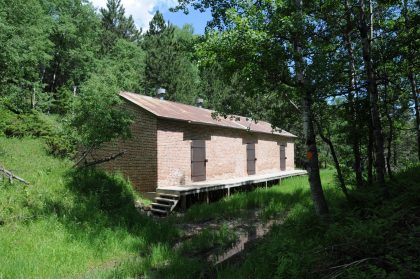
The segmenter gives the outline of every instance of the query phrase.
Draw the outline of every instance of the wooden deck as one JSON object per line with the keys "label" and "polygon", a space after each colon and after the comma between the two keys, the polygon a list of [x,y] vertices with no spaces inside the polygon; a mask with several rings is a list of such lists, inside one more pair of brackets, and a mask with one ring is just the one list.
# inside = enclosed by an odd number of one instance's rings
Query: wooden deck
{"label": "wooden deck", "polygon": [[230,179],[216,180],[197,182],[186,185],[174,186],[166,186],[157,188],[157,192],[163,193],[174,194],[181,196],[186,196],[186,195],[202,193],[218,190],[226,189],[230,190],[232,188],[255,184],[260,183],[268,182],[278,180],[280,181],[285,178],[296,176],[306,175],[308,173],[304,170],[292,170],[288,171],[283,171],[275,173],[260,175],[255,175],[238,178]]}

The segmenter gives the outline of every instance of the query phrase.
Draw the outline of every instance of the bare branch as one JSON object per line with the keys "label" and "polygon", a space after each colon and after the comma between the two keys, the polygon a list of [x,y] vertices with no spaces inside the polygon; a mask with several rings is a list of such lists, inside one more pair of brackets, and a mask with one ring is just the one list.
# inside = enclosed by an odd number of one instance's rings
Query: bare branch
{"label": "bare branch", "polygon": [[10,171],[9,171],[2,166],[0,164],[0,173],[2,173],[8,178],[10,183],[13,183],[13,179],[15,179],[22,183],[26,185],[30,185],[29,182],[28,182],[22,178],[14,174]]}
{"label": "bare branch", "polygon": [[74,165],[73,167],[77,167],[92,151],[94,148],[94,146],[92,146],[90,147],[83,152],[82,155],[77,161]]}
{"label": "bare branch", "polygon": [[108,157],[106,157],[102,159],[96,160],[89,162],[87,162],[83,165],[80,167],[88,167],[96,165],[113,160],[125,154],[126,152],[125,150],[116,154],[114,154]]}

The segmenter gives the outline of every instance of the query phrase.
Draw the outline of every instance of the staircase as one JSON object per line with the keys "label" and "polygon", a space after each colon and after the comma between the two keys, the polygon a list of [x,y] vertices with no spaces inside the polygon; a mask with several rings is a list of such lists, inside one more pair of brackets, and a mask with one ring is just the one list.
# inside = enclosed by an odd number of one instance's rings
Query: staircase
{"label": "staircase", "polygon": [[154,215],[161,216],[167,216],[172,212],[179,202],[180,200],[180,196],[176,194],[172,194],[160,192],[156,192],[155,202],[151,203],[151,210]]}

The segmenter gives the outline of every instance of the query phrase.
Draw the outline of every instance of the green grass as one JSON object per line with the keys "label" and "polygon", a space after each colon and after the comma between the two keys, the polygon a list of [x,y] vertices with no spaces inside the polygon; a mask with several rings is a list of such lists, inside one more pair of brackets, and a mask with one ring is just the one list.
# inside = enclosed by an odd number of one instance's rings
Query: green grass
{"label": "green grass", "polygon": [[[263,188],[258,188],[250,192],[241,192],[225,198],[218,202],[207,204],[197,204],[191,207],[187,212],[185,216],[185,220],[191,222],[197,222],[210,218],[219,219],[234,218],[246,215],[248,210],[257,208],[262,210],[264,217],[268,218],[278,214],[282,214],[290,209],[297,204],[303,204],[309,208],[312,208],[310,196],[308,194],[308,185],[307,176],[302,176],[290,178],[285,180],[279,185],[267,189]],[[328,189],[328,195],[341,196],[341,192],[336,187],[333,182],[333,171],[329,169],[321,173],[324,189]]]}
{"label": "green grass", "polygon": [[281,226],[277,226],[246,255],[241,262],[224,266],[218,270],[218,278],[385,278],[418,278],[420,274],[420,264],[418,260],[420,255],[420,199],[418,192],[420,185],[420,167],[416,166],[396,175],[395,180],[387,181],[391,194],[391,199],[381,199],[381,190],[374,187],[370,189],[351,193],[357,202],[350,207],[331,184],[325,183],[327,198],[330,202],[331,214],[330,221],[321,221],[315,216],[305,199],[299,199],[290,209],[285,221]]}
{"label": "green grass", "polygon": [[177,235],[177,231],[171,228],[168,222],[160,224],[138,214],[134,206],[134,195],[129,185],[120,175],[109,175],[96,171],[77,172],[71,168],[72,162],[48,156],[43,141],[36,139],[10,139],[0,138],[0,162],[8,169],[32,183],[29,187],[16,182],[10,185],[7,181],[0,182],[0,219],[2,224],[0,228],[0,277],[11,278],[35,278],[77,277],[94,268],[114,261],[119,262],[135,255],[161,240],[169,241]]}
{"label": "green grass", "polygon": [[[28,187],[17,182],[10,184],[4,180],[0,181],[0,278],[132,278],[144,276],[148,278],[196,278],[205,277],[234,278],[314,278],[338,276],[349,278],[402,278],[414,278],[419,276],[420,267],[417,261],[419,257],[419,195],[420,167],[415,167],[396,175],[395,181],[389,181],[392,199],[382,200],[377,189],[373,188],[365,191],[351,192],[357,202],[352,207],[347,204],[335,183],[333,170],[323,170],[321,176],[326,195],[331,209],[331,218],[327,221],[321,221],[315,216],[306,177],[289,178],[279,185],[266,189],[260,188],[250,192],[237,193],[212,204],[196,204],[183,216],[157,220],[138,214],[133,202],[141,197],[134,192],[131,186],[121,175],[92,170],[79,171],[72,168],[72,161],[49,156],[43,140],[26,138],[18,139],[0,137],[0,164],[32,183]],[[239,261],[224,264],[215,268],[205,260],[209,249],[220,252],[236,239],[234,232],[224,223],[230,219],[246,221],[254,210],[260,211],[263,220],[278,218],[284,220],[283,224],[275,226],[268,235],[250,246]],[[215,228],[209,227],[182,243],[177,250],[174,245],[183,238],[182,223],[201,223],[210,219],[223,225]],[[361,260],[363,261],[344,268],[336,267]]]}
{"label": "green grass", "polygon": [[195,255],[204,254],[209,251],[220,253],[234,243],[237,239],[233,231],[224,225],[217,229],[213,229],[207,228],[202,231],[195,237],[185,242],[180,250],[181,253],[192,257]]}

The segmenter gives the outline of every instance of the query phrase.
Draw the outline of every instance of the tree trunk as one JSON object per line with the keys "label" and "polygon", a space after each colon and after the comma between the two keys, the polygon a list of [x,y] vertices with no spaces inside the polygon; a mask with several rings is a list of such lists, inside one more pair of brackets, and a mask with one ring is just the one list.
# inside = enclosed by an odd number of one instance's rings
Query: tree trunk
{"label": "tree trunk", "polygon": [[[318,153],[317,148],[315,134],[313,125],[312,104],[312,90],[306,80],[304,70],[304,61],[302,47],[301,30],[298,30],[293,37],[295,72],[297,80],[297,86],[299,91],[303,97],[303,121],[305,140],[307,151],[307,162],[306,167],[308,175],[311,193],[316,213],[319,216],[324,216],[328,215],[329,211],[322,187],[320,176]],[[301,23],[303,22],[302,4],[302,0],[295,0],[297,12]]]}
{"label": "tree trunk", "polygon": [[351,18],[350,7],[348,0],[345,0],[346,20],[346,27],[344,31],[344,37],[345,45],[347,50],[349,67],[348,72],[348,91],[349,111],[351,126],[351,134],[350,134],[352,145],[354,160],[354,169],[356,177],[356,184],[357,188],[361,188],[363,185],[363,178],[361,164],[361,158],[359,136],[358,124],[358,119],[355,101],[354,99],[355,85],[355,61],[352,46],[352,42],[350,34],[353,29]]}
{"label": "tree trunk", "polygon": [[385,108],[385,112],[389,128],[389,132],[387,138],[387,147],[386,164],[388,175],[391,179],[392,178],[391,159],[392,151],[393,131],[393,121],[390,113],[388,107],[388,102],[392,104],[391,105],[392,107],[394,101],[392,97],[389,101],[388,94],[388,80],[386,76],[385,79],[384,100]]}
{"label": "tree trunk", "polygon": [[340,185],[340,187],[342,190],[348,202],[352,201],[351,200],[347,190],[338,159],[334,146],[330,138],[326,137],[323,132],[322,129],[321,125],[317,122],[316,122],[318,130],[318,132],[323,141],[329,146],[336,170]]}
{"label": "tree trunk", "polygon": [[36,90],[34,85],[32,89],[31,102],[31,108],[34,109],[35,109],[36,103]]}
{"label": "tree trunk", "polygon": [[[409,46],[408,49],[408,57],[407,62],[409,65],[408,74],[408,78],[410,82],[412,94],[413,102],[414,100],[415,118],[415,127],[417,139],[418,160],[420,161],[420,115],[419,98],[418,100],[419,93],[417,87],[416,76],[413,72],[412,68],[410,68],[410,63],[412,63],[414,54],[413,53],[414,49],[416,49]],[[407,0],[403,1],[403,7],[402,11],[404,16],[405,22],[405,26],[406,32],[409,32],[409,24],[408,11],[407,4],[408,6]]]}
{"label": "tree trunk", "polygon": [[367,79],[367,89],[369,97],[370,110],[372,121],[373,137],[375,144],[375,166],[377,181],[380,187],[382,187],[385,196],[389,195],[385,183],[385,165],[384,148],[382,130],[378,106],[378,94],[371,54],[371,39],[369,35],[369,26],[366,17],[365,4],[364,0],[359,0],[360,8],[360,26],[359,26],[362,42],[362,47],[363,57]]}
{"label": "tree trunk", "polygon": [[419,162],[420,160],[420,112],[418,96],[419,95],[416,83],[416,79],[413,73],[411,71],[409,74],[410,85],[411,83],[412,97],[414,102],[415,114],[415,123],[416,127],[415,127],[417,138],[418,158]]}
{"label": "tree trunk", "polygon": [[371,120],[369,117],[368,122],[368,145],[367,149],[368,157],[368,167],[367,165],[368,173],[368,185],[372,185],[373,183],[373,155],[374,149],[373,138],[373,134]]}
{"label": "tree trunk", "polygon": [[316,141],[313,124],[313,118],[311,109],[312,103],[312,99],[311,92],[307,89],[302,88],[307,92],[304,92],[303,105],[303,117],[304,127],[305,141],[307,149],[307,164],[306,168],[308,173],[309,181],[311,192],[312,199],[313,199],[316,212],[320,216],[327,215],[329,212],[328,207],[323,191],[320,176],[318,153],[317,148]]}
{"label": "tree trunk", "polygon": [[392,173],[391,164],[391,159],[392,149],[391,149],[393,138],[393,124],[392,120],[390,116],[388,116],[388,120],[389,128],[390,129],[389,134],[387,138],[388,143],[387,144],[387,151],[386,162],[388,174],[388,175],[391,179],[393,177]]}

